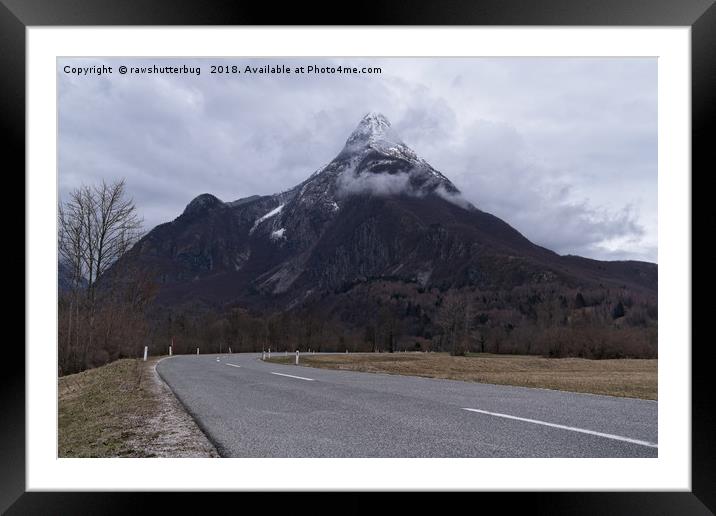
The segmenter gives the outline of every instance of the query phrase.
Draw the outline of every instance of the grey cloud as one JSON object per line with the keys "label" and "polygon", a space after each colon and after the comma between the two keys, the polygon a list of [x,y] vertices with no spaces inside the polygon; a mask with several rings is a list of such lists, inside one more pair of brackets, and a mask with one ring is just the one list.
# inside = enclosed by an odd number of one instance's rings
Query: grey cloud
{"label": "grey cloud", "polygon": [[366,174],[354,175],[351,170],[346,170],[338,177],[338,193],[342,196],[360,193],[366,193],[378,196],[386,196],[411,193],[409,182],[410,176],[408,172],[404,172],[392,174]]}
{"label": "grey cloud", "polygon": [[446,200],[464,209],[474,209],[475,207],[473,204],[466,200],[464,196],[460,193],[448,192],[443,185],[439,185],[435,190],[436,194]]}

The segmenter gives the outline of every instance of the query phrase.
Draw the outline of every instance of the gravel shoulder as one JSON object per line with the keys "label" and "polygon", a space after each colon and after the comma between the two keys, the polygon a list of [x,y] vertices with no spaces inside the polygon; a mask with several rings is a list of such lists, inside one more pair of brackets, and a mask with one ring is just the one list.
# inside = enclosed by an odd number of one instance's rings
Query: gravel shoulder
{"label": "gravel shoulder", "polygon": [[153,358],[145,362],[133,359],[123,359],[98,368],[59,378],[58,387],[58,457],[218,457],[216,450],[155,370],[161,358]]}

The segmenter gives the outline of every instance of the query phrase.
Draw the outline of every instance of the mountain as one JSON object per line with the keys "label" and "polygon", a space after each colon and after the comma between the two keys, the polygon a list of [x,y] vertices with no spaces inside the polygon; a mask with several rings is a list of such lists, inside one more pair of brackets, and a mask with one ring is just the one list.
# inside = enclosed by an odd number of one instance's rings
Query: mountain
{"label": "mountain", "polygon": [[605,262],[558,254],[534,244],[507,223],[467,202],[453,183],[419,156],[400,139],[384,116],[370,112],[360,122],[336,157],[301,183],[284,192],[224,202],[207,192],[196,197],[175,220],[155,227],[121,261],[152,271],[160,284],[157,302],[164,307],[201,304],[214,307],[241,306],[261,311],[282,311],[299,307],[319,306],[344,315],[365,305],[368,285],[389,283],[411,285],[416,289],[445,291],[466,288],[509,293],[514,288],[551,285],[565,291],[588,289],[627,290],[655,299],[657,287],[657,265],[633,261]]}

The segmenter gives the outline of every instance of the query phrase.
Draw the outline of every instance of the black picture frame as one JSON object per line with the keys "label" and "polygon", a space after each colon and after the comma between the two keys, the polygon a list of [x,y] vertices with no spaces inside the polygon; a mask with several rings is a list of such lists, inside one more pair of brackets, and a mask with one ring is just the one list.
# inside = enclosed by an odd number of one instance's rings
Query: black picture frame
{"label": "black picture frame", "polygon": [[[288,4],[279,9],[268,3],[249,3],[226,0],[181,3],[174,0],[0,0],[0,118],[4,147],[6,173],[18,180],[25,168],[25,29],[32,26],[133,25],[344,25],[347,19],[354,25],[450,25],[691,26],[692,60],[692,192],[707,196],[713,189],[716,148],[711,139],[716,118],[716,9],[713,0],[556,0],[539,2],[512,0],[470,1],[365,2],[345,15],[338,9],[316,7],[313,12],[304,2]],[[692,326],[693,343],[673,343],[682,346],[692,345],[692,488],[691,492],[481,493],[477,496],[499,503],[502,510],[520,509],[538,513],[561,514],[710,514],[716,511],[716,407],[709,337],[696,341]],[[6,342],[0,383],[0,510],[9,514],[45,513],[62,514],[116,514],[149,509],[148,501],[160,501],[164,510],[214,507],[233,494],[212,495],[211,506],[204,505],[208,494],[196,497],[181,493],[28,493],[25,488],[25,351]],[[692,275],[697,272],[699,292],[713,291],[714,280],[704,252],[700,264],[694,251],[705,247],[716,229],[716,213],[702,204],[700,210],[692,206]],[[341,512],[367,512],[375,506],[360,493],[346,495]],[[305,494],[271,495],[272,510],[287,510],[302,504]],[[712,303],[692,299],[692,318],[704,327]],[[403,510],[425,506],[425,494],[417,493],[404,501]],[[24,191],[24,180],[13,193]],[[25,277],[33,272],[25,266]]]}

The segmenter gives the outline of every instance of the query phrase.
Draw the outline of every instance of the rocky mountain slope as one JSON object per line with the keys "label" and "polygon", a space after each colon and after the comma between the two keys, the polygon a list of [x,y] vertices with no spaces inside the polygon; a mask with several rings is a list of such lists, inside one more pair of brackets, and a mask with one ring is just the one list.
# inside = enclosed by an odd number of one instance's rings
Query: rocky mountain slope
{"label": "rocky mountain slope", "polygon": [[562,256],[536,245],[500,219],[482,211],[463,199],[457,186],[405,145],[382,114],[366,114],[334,159],[295,187],[275,195],[249,197],[226,203],[207,193],[197,196],[175,220],[155,227],[120,261],[151,270],[160,284],[159,304],[169,306],[201,303],[211,306],[239,305],[259,310],[279,311],[319,303],[323,305],[356,287],[376,281],[408,282],[421,288],[458,289],[465,286],[491,290],[507,290],[526,285],[555,284],[570,288],[627,288],[655,298],[657,287],[657,265],[633,261],[605,262],[570,256]]}

